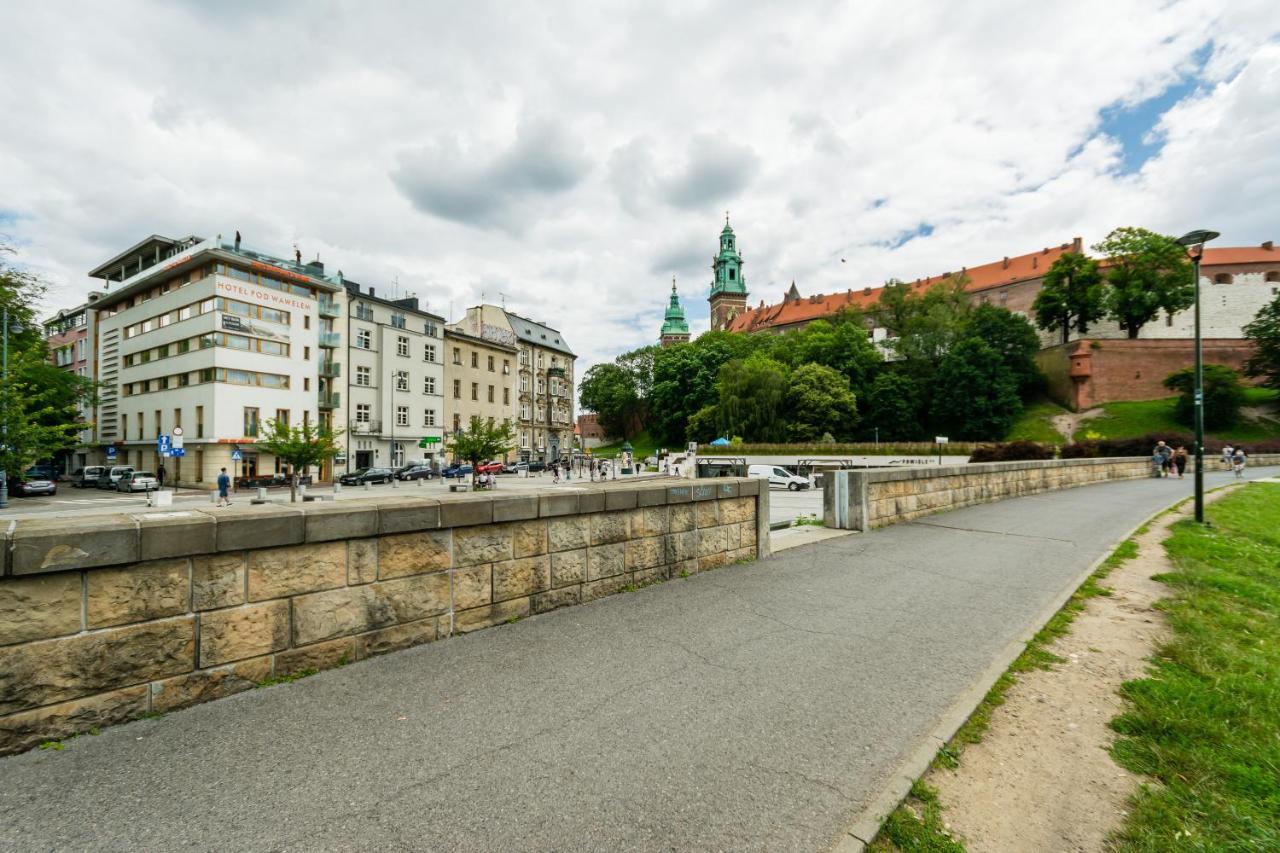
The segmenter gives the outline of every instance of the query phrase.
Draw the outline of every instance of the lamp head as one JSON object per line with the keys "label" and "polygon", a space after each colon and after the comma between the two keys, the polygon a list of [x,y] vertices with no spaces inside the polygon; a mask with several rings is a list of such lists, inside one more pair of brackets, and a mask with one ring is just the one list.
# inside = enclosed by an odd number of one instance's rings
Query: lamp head
{"label": "lamp head", "polygon": [[1202,255],[1204,244],[1220,236],[1219,232],[1207,230],[1194,230],[1177,239],[1177,242],[1190,250],[1193,258],[1198,261]]}

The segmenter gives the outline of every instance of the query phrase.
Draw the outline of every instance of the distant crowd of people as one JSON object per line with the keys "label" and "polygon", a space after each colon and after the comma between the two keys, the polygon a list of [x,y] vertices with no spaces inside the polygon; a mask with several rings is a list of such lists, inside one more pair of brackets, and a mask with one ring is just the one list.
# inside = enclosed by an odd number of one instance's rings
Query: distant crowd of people
{"label": "distant crowd of people", "polygon": [[[1158,441],[1152,451],[1152,477],[1174,477],[1183,478],[1189,464],[1190,456],[1185,446],[1170,447],[1165,441]],[[1222,449],[1221,459],[1225,469],[1232,470],[1237,478],[1242,478],[1249,457],[1243,447],[1237,447],[1227,444]]]}

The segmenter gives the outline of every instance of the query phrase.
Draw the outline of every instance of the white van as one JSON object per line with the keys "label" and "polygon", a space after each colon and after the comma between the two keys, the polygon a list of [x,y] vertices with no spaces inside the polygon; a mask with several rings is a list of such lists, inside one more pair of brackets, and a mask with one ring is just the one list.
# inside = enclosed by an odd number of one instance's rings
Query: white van
{"label": "white van", "polygon": [[809,480],[792,473],[781,467],[772,465],[750,465],[748,469],[748,477],[766,479],[771,487],[778,486],[793,491],[810,488],[811,484]]}

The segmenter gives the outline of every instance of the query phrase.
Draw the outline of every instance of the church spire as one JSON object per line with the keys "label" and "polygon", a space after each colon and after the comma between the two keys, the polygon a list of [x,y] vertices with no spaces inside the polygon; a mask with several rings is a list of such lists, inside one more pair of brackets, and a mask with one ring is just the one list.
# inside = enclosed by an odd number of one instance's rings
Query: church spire
{"label": "church spire", "polygon": [[664,322],[660,331],[660,343],[664,346],[689,341],[690,335],[684,311],[679,300],[675,277],[673,276],[669,303],[664,316]]}
{"label": "church spire", "polygon": [[719,251],[713,258],[713,278],[709,299],[711,314],[711,329],[725,329],[736,315],[745,310],[748,293],[742,269],[744,262],[736,247],[736,236],[729,222],[729,212],[726,211],[725,225],[719,236]]}

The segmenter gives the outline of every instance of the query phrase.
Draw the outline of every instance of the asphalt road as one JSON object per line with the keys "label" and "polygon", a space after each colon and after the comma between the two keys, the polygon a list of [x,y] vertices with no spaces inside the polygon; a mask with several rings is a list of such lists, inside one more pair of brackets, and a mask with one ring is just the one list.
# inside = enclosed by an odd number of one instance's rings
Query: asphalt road
{"label": "asphalt road", "polygon": [[922,744],[948,708],[1080,573],[1150,514],[1190,492],[1189,481],[1146,479],[1100,485],[975,507],[877,531],[794,548],[767,560],[699,575],[377,659],[73,740],[61,751],[34,751],[0,761],[0,850],[48,850],[818,850],[836,841],[851,819]]}

